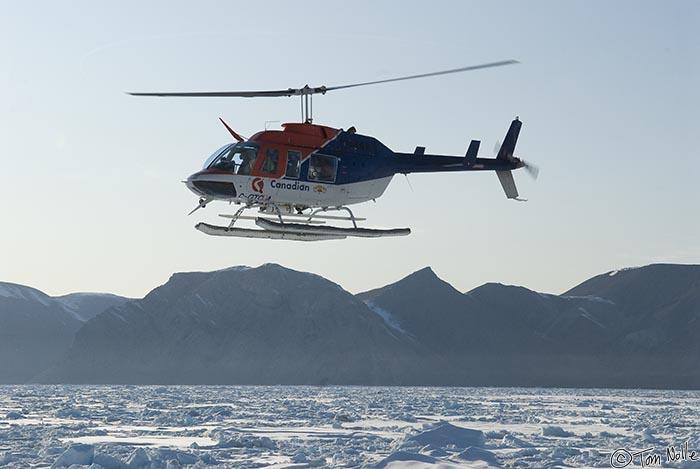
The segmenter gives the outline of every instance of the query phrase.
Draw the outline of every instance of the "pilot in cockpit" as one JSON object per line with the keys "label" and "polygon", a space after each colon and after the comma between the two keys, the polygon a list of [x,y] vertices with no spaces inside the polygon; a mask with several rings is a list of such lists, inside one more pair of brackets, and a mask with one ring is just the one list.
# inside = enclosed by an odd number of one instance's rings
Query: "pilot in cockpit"
{"label": "pilot in cockpit", "polygon": [[251,173],[256,160],[256,151],[251,149],[243,152],[242,155],[242,161],[239,169],[237,174],[244,175],[248,175]]}
{"label": "pilot in cockpit", "polygon": [[233,171],[233,162],[232,160],[233,152],[230,151],[220,157],[214,166],[218,169],[225,171]]}

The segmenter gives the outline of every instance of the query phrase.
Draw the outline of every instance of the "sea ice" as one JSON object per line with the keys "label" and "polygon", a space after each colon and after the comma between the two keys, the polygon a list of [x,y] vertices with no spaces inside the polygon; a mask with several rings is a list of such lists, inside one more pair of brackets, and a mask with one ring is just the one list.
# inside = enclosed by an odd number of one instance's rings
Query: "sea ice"
{"label": "sea ice", "polygon": [[569,437],[574,436],[574,433],[565,430],[561,427],[557,426],[547,426],[542,428],[542,436],[557,437]]}
{"label": "sea ice", "polygon": [[89,465],[93,463],[94,457],[94,446],[83,444],[74,444],[64,451],[53,464],[50,469],[65,467],[69,467],[73,465]]}
{"label": "sea ice", "polygon": [[516,448],[523,448],[532,447],[533,445],[509,433],[504,435],[501,441],[501,447]]}
{"label": "sea ice", "polygon": [[642,432],[642,441],[649,443],[659,443],[659,441],[650,428],[644,428]]}
{"label": "sea ice", "polygon": [[[700,391],[512,389],[486,388],[428,388],[233,386],[0,386],[0,469],[55,468],[130,469],[214,469],[239,468],[301,469],[310,467],[412,469],[462,469],[506,467],[610,467],[611,453],[620,447],[633,451],[653,447],[665,460],[665,446],[689,444],[689,451],[700,451]],[[686,467],[693,461],[678,462],[663,466]],[[25,417],[13,419],[12,411]]]}
{"label": "sea ice", "polygon": [[135,469],[147,468],[150,464],[150,459],[144,448],[140,448],[135,449],[126,462],[129,467]]}
{"label": "sea ice", "polygon": [[128,469],[126,464],[120,460],[110,455],[99,452],[96,452],[92,463],[100,466],[104,469]]}
{"label": "sea ice", "polygon": [[406,440],[411,443],[414,442],[421,446],[430,445],[444,448],[449,446],[462,449],[472,446],[483,447],[485,443],[485,437],[483,431],[469,429],[455,426],[447,422],[440,422],[432,428],[410,437]]}
{"label": "sea ice", "polygon": [[417,453],[414,453],[406,451],[399,451],[392,454],[381,461],[374,466],[372,466],[376,469],[382,469],[387,467],[391,463],[397,461],[415,461],[427,463],[432,464],[436,464],[440,461],[433,457]]}
{"label": "sea ice", "polygon": [[466,461],[483,461],[492,466],[501,467],[495,455],[491,452],[485,449],[476,447],[469,447],[464,451],[458,454],[455,458]]}

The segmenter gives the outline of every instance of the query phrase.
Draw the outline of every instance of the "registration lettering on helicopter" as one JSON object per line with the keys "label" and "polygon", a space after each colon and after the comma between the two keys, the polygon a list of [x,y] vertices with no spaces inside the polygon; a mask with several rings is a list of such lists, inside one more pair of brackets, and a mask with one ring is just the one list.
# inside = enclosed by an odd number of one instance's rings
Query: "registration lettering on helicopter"
{"label": "registration lettering on helicopter", "polygon": [[248,194],[242,193],[238,195],[238,199],[247,200],[245,201],[254,202],[266,202],[271,200],[271,196],[270,195],[258,194]]}

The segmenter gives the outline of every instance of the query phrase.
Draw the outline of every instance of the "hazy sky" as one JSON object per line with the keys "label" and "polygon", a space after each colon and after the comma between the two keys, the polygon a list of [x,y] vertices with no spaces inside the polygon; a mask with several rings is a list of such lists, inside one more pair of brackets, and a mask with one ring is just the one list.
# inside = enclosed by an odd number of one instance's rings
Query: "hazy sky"
{"label": "hazy sky", "polygon": [[[0,198],[3,207],[0,235],[0,280],[30,285],[54,295],[77,291],[106,291],[138,298],[177,272],[274,263],[323,275],[353,292],[383,286],[427,265],[462,292],[492,280],[558,294],[595,274],[622,267],[659,262],[700,263],[699,179],[700,77],[700,3],[695,1],[481,1],[236,2],[232,1],[86,1],[0,2]],[[481,156],[489,156],[516,114],[524,122],[516,154],[541,166],[540,178],[534,184],[521,169],[514,175],[527,204],[506,200],[495,174],[443,174],[396,177],[380,200],[353,207],[357,215],[369,218],[367,226],[412,227],[413,235],[403,238],[341,240],[311,243],[209,237],[192,228],[196,222],[222,223],[217,215],[234,211],[236,206],[216,203],[188,217],[198,199],[180,182],[200,167],[208,155],[231,138],[217,120],[220,115],[237,131],[248,136],[265,127],[265,121],[299,121],[298,99],[170,99],[129,97],[124,91],[240,90],[345,84],[446,69],[505,59],[518,59],[520,65],[424,80],[339,91],[314,99],[315,122],[373,135],[395,151],[411,151],[420,144],[429,152],[463,155],[471,138],[482,139]]]}

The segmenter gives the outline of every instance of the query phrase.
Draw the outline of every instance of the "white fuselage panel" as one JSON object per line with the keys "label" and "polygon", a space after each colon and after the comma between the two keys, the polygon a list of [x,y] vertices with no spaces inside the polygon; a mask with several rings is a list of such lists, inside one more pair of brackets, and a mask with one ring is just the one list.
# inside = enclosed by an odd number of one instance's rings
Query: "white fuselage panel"
{"label": "white fuselage panel", "polygon": [[360,203],[380,197],[384,192],[393,177],[388,177],[374,180],[340,185],[284,179],[244,176],[236,176],[235,186],[239,199],[247,201],[302,205],[313,207],[336,206]]}
{"label": "white fuselage panel", "polygon": [[[375,199],[381,196],[394,176],[347,184],[332,184],[310,181],[302,181],[291,179],[281,179],[256,176],[217,174],[208,174],[197,177],[198,181],[226,182],[234,184],[236,191],[236,197],[216,196],[211,199],[242,201],[254,203],[267,203],[301,205],[312,207],[340,206],[360,203]],[[192,181],[188,180],[187,185],[194,193],[201,194],[192,186]]]}

